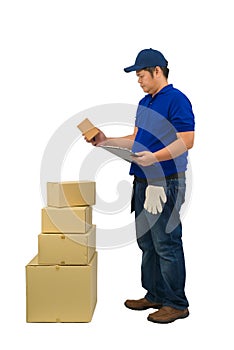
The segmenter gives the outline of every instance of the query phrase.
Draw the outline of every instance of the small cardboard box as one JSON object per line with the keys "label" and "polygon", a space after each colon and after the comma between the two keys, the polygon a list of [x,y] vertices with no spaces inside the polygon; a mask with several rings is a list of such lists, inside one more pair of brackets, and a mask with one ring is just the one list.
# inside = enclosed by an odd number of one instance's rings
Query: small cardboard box
{"label": "small cardboard box", "polygon": [[96,248],[96,227],[94,224],[89,231],[85,234],[47,234],[43,233],[38,235],[38,263],[45,265],[52,265],[56,264],[63,265],[88,265],[95,252]]}
{"label": "small cardboard box", "polygon": [[38,260],[37,255],[26,267],[26,322],[90,322],[92,318],[95,309],[97,298],[97,253],[95,253],[89,265],[84,266],[70,265],[63,266],[55,265],[38,265]]}
{"label": "small cardboard box", "polygon": [[83,206],[90,205],[94,205],[96,198],[96,192],[95,194],[96,189],[95,182],[89,181],[70,181],[66,182],[47,182],[47,206],[58,207]]}
{"label": "small cardboard box", "polygon": [[42,208],[42,212],[41,216],[42,222],[42,233],[86,233],[90,228],[92,224],[92,207],[87,206],[85,207],[76,207],[58,208],[50,207]]}
{"label": "small cardboard box", "polygon": [[91,141],[100,131],[92,124],[88,118],[86,118],[79,124],[77,126],[85,137],[86,137],[88,141]]}

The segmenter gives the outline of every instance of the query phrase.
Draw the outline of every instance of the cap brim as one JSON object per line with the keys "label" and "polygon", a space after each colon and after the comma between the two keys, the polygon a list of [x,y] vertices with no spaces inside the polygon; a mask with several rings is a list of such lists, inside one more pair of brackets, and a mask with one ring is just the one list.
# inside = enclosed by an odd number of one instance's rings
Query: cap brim
{"label": "cap brim", "polygon": [[144,69],[145,67],[137,65],[132,65],[132,66],[125,68],[124,67],[124,71],[128,73],[129,72],[140,70]]}

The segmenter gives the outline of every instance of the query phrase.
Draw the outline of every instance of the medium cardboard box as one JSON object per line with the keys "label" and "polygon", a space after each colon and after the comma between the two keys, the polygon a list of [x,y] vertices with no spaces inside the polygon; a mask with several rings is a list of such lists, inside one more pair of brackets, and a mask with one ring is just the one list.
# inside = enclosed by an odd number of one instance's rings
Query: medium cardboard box
{"label": "medium cardboard box", "polygon": [[41,216],[42,222],[42,233],[86,233],[90,228],[92,224],[92,207],[87,206],[85,207],[74,207],[58,208],[50,207],[42,208],[42,212]]}
{"label": "medium cardboard box", "polygon": [[89,181],[79,181],[75,182],[72,181],[68,182],[47,182],[47,206],[60,207],[81,206],[90,205],[94,205],[96,197],[96,186],[95,182]]}
{"label": "medium cardboard box", "polygon": [[90,322],[92,318],[95,309],[97,298],[97,253],[95,253],[89,265],[84,266],[70,265],[61,266],[57,265],[38,265],[38,260],[37,255],[26,267],[26,322]]}
{"label": "medium cardboard box", "polygon": [[43,233],[38,235],[38,263],[45,265],[52,265],[56,264],[63,265],[88,265],[95,252],[96,248],[96,227],[94,224],[89,231],[85,234],[49,234]]}

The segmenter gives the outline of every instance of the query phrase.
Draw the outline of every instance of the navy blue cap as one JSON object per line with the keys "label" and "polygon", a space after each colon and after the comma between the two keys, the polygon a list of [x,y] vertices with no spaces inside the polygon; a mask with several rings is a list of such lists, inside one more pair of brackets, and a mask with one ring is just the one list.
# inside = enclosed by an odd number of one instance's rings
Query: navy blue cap
{"label": "navy blue cap", "polygon": [[135,64],[129,67],[125,68],[124,67],[124,71],[128,73],[129,72],[135,71],[143,69],[147,67],[153,67],[158,66],[165,67],[168,65],[168,61],[165,58],[162,53],[158,51],[151,48],[149,49],[145,49],[139,52],[139,53],[136,58]]}

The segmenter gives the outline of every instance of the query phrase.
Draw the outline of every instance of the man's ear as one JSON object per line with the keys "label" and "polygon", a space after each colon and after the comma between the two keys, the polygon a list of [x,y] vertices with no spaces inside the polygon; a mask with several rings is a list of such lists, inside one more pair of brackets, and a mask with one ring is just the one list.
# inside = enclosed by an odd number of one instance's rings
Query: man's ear
{"label": "man's ear", "polygon": [[162,71],[160,67],[158,66],[156,66],[154,72],[154,77],[157,77],[161,75],[162,73]]}

